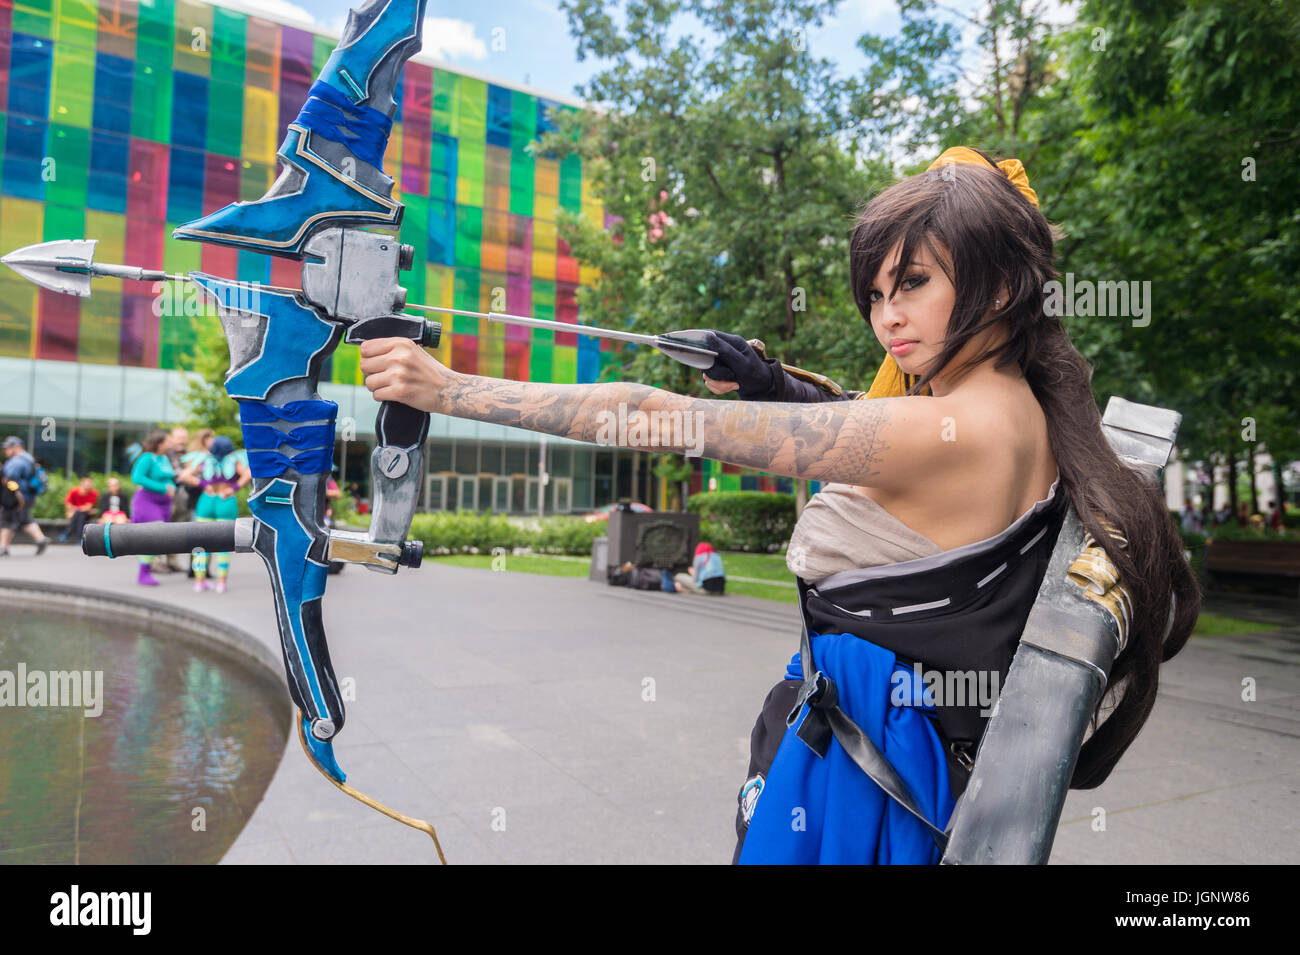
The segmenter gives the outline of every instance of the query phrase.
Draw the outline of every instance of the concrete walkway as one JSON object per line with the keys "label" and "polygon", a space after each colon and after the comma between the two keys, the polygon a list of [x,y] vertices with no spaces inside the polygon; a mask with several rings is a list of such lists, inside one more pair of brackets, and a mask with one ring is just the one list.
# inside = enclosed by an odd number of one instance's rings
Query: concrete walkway
{"label": "concrete walkway", "polygon": [[[329,580],[323,606],[337,675],[355,680],[356,694],[335,751],[352,784],[399,810],[434,822],[450,863],[726,863],[731,857],[736,790],[746,775],[749,732],[762,701],[798,644],[797,608],[745,597],[705,598],[603,587],[588,581],[430,564],[389,578],[353,566]],[[1162,670],[1161,694],[1148,725],[1103,787],[1069,796],[1052,861],[1062,863],[1300,862],[1294,795],[1300,787],[1300,604],[1293,625],[1262,635],[1198,640]],[[224,860],[229,863],[425,863],[436,861],[429,839],[354,802],[323,780],[292,741],[267,793]],[[35,559],[27,545],[0,560],[0,577],[43,580],[132,594],[221,616],[279,652],[265,570],[256,556],[235,555],[229,594],[194,594],[183,574],[162,576],[160,588],[137,588],[133,560],[91,560],[66,545]],[[1242,702],[1242,680],[1256,681],[1256,702]],[[1104,832],[1093,830],[1097,807],[1106,811]]]}

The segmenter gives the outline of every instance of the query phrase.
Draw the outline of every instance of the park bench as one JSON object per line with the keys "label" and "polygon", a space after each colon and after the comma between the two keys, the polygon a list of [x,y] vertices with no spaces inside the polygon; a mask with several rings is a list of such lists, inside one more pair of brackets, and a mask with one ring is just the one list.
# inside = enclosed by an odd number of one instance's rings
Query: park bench
{"label": "park bench", "polygon": [[1208,547],[1206,569],[1216,583],[1229,584],[1235,579],[1243,583],[1242,578],[1269,578],[1271,583],[1293,596],[1300,596],[1300,543],[1281,541],[1243,541],[1215,539]]}

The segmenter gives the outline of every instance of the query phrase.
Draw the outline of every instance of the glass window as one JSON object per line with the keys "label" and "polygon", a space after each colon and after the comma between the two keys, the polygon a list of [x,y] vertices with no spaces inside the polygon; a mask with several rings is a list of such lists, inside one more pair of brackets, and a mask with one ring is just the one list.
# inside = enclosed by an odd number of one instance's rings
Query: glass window
{"label": "glass window", "polygon": [[428,446],[427,453],[427,467],[430,472],[441,472],[453,470],[452,459],[452,445],[448,443],[433,443]]}
{"label": "glass window", "polygon": [[511,445],[506,447],[504,473],[511,474],[522,474],[531,473],[534,464],[531,460],[536,449],[520,445]]}

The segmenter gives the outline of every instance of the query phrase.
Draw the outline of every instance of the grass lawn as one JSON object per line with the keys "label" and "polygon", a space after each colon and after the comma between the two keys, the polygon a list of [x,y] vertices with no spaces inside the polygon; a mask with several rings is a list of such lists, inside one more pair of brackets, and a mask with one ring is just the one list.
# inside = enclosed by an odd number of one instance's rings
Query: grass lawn
{"label": "grass lawn", "polygon": [[[786,566],[784,555],[775,555],[729,552],[722,555],[727,574],[727,593],[794,604],[798,601],[793,575]],[[508,572],[519,572],[566,577],[587,577],[590,559],[584,557],[544,555],[530,556],[507,555],[500,559],[498,569]],[[1202,612],[1192,636],[1210,637],[1259,632],[1275,629],[1270,624]],[[460,554],[426,557],[426,560],[492,571],[495,558],[491,555]]]}
{"label": "grass lawn", "polygon": [[[588,576],[589,562],[586,558],[577,560],[545,555],[529,556],[504,555],[497,566],[501,571],[518,572],[567,577],[584,577]],[[457,566],[492,570],[495,557],[489,554],[428,555],[425,560]]]}
{"label": "grass lawn", "polygon": [[[727,593],[755,597],[794,604],[797,598],[793,575],[789,572],[782,555],[765,555],[741,553],[723,553],[723,559],[727,574]],[[496,565],[505,572],[519,572],[568,577],[587,577],[590,559],[584,557],[543,555],[529,556],[506,555]],[[491,554],[459,554],[455,555],[430,555],[424,559],[458,566],[492,570],[494,558]],[[736,577],[756,579],[742,581]]]}
{"label": "grass lawn", "polygon": [[1276,628],[1271,624],[1231,617],[1208,613],[1201,613],[1193,633],[1193,637],[1209,637],[1268,631]]}

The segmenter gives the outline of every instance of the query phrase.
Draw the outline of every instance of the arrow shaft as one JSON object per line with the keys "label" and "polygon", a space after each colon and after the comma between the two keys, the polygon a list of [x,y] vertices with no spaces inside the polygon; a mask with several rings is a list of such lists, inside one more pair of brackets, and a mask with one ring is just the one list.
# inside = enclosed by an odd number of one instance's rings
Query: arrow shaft
{"label": "arrow shaft", "polygon": [[656,340],[655,336],[606,329],[578,324],[520,316],[496,312],[480,312],[471,310],[415,304],[408,304],[406,308],[484,318],[498,323],[514,324],[565,332],[571,332],[655,346]]}

